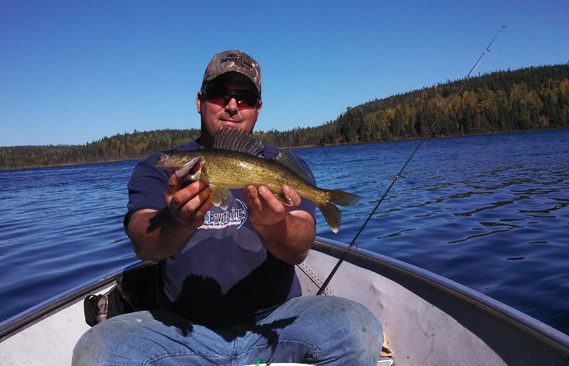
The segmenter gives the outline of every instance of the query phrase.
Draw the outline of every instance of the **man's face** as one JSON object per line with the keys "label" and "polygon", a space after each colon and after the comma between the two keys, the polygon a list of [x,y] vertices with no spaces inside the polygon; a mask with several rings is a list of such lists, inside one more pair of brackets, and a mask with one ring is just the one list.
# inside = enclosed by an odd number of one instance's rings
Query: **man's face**
{"label": "man's face", "polygon": [[[252,102],[247,103],[248,98],[244,100],[239,96],[250,96],[257,91],[250,80],[240,74],[231,72],[223,75],[217,78],[213,81],[213,85],[209,85],[204,96],[200,90],[196,99],[197,109],[201,116],[201,131],[203,140],[209,140],[222,128],[226,126],[233,128],[237,128],[247,133],[251,133],[257,120],[262,104],[261,99],[254,106]],[[210,94],[207,90],[211,90]]]}

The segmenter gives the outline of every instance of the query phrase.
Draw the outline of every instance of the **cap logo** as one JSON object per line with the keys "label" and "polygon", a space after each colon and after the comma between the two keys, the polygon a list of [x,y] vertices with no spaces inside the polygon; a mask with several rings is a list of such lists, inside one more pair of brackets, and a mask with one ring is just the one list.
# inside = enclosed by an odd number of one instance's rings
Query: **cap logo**
{"label": "cap logo", "polygon": [[230,54],[225,58],[221,59],[220,62],[222,64],[228,62],[232,62],[236,64],[237,66],[244,67],[248,69],[252,69],[253,68],[252,64],[238,55],[236,54]]}

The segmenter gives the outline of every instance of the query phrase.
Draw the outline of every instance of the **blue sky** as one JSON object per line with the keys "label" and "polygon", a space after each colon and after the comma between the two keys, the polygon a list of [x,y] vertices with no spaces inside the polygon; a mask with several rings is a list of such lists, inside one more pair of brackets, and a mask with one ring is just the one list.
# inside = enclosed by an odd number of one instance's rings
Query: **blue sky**
{"label": "blue sky", "polygon": [[105,1],[56,1],[0,0],[0,146],[64,144],[81,144],[119,133],[169,128],[175,129],[199,127],[199,117],[195,108],[195,97],[206,65],[214,53],[227,49],[244,49],[262,64],[264,107],[257,125],[258,130],[287,130],[296,127],[315,126],[333,120],[350,106],[446,81],[464,77],[501,25],[507,26],[474,74],[509,69],[569,62],[569,0],[501,1],[267,1]]}

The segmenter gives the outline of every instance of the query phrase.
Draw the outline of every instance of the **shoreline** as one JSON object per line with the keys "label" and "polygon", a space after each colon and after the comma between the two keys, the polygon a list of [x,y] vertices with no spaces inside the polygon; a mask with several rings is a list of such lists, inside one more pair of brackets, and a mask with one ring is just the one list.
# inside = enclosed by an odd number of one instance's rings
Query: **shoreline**
{"label": "shoreline", "polygon": [[[149,152],[149,153],[140,157],[130,157],[122,159],[111,159],[103,161],[99,160],[80,162],[74,162],[57,164],[35,165],[16,167],[0,167],[0,172],[31,169],[50,168],[96,164],[101,164],[118,162],[135,161],[144,159],[154,152]],[[567,127],[562,127],[560,128],[534,129],[526,130],[520,130],[504,132],[485,132],[462,135],[455,135],[433,136],[426,139],[440,139],[455,138],[479,136],[490,135],[510,134],[523,133],[527,133],[539,131],[553,131],[567,129]],[[387,140],[382,140],[366,142],[342,143],[318,145],[307,145],[288,147],[280,147],[283,149],[298,149],[305,148],[328,147],[355,145],[378,143],[384,143],[406,141],[413,141],[422,140],[423,137],[406,138]],[[45,147],[41,145],[36,146],[37,147]]]}

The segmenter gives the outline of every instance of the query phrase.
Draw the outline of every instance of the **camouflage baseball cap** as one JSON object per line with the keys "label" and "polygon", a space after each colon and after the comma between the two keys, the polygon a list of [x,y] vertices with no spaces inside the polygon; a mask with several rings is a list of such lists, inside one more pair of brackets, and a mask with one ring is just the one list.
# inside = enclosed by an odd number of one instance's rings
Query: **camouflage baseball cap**
{"label": "camouflage baseball cap", "polygon": [[203,81],[203,85],[219,76],[228,72],[237,72],[245,76],[253,82],[259,94],[261,94],[261,74],[260,65],[251,57],[243,51],[235,50],[227,50],[219,53],[213,56],[205,71]]}

